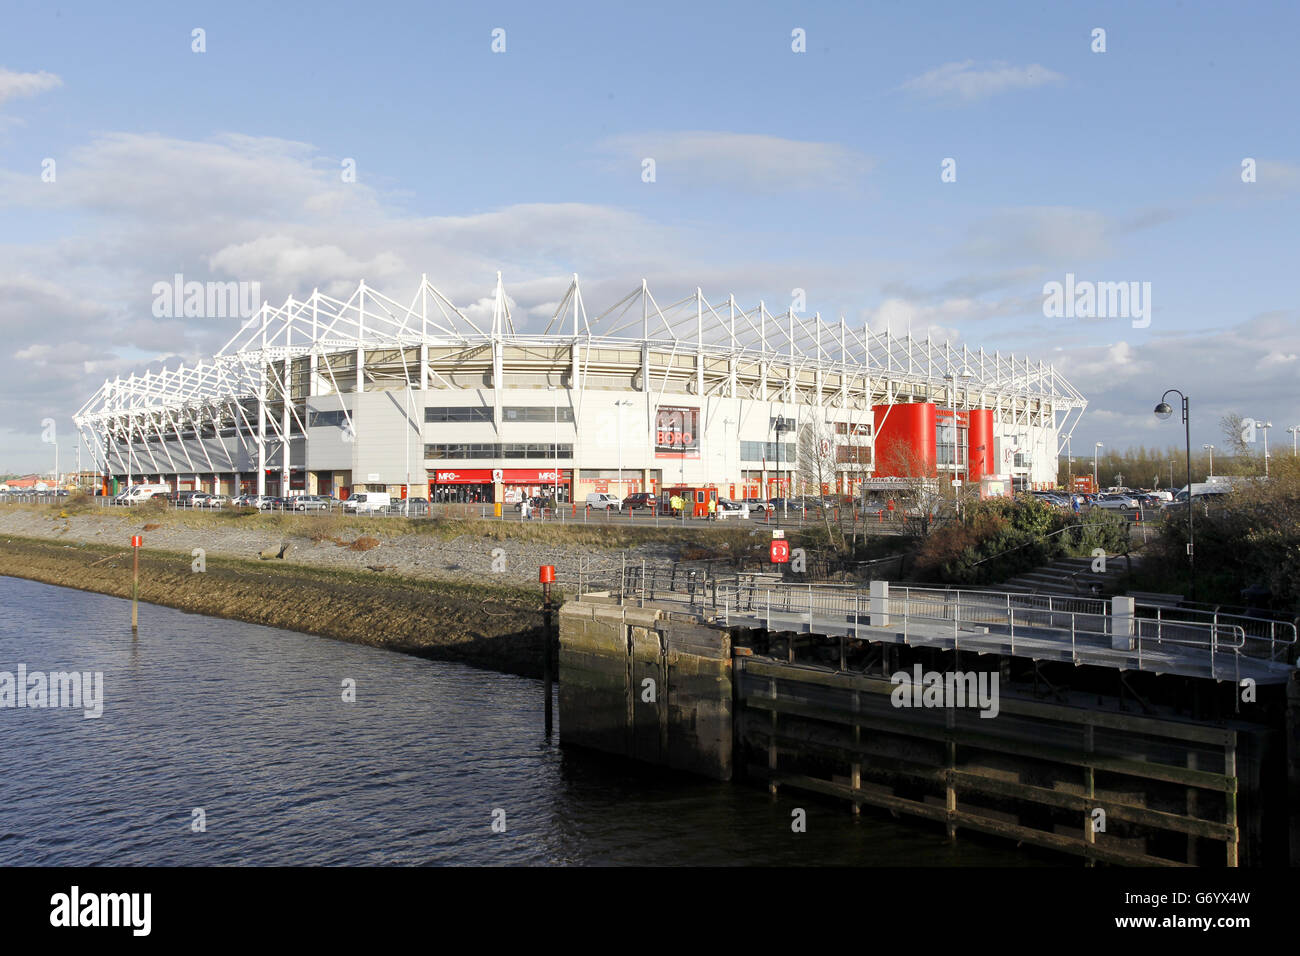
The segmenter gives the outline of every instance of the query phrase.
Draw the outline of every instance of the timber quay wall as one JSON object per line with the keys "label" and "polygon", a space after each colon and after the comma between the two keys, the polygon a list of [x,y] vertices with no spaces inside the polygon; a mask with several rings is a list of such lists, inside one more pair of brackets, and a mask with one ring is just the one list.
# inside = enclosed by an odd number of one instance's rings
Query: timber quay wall
{"label": "timber quay wall", "polygon": [[[609,595],[590,594],[560,609],[560,742],[723,780],[743,781],[840,800],[853,814],[868,806],[944,826],[951,839],[968,830],[1081,857],[1087,863],[1187,866],[1294,865],[1300,862],[1300,681],[1259,687],[1260,701],[1247,709],[1234,706],[1234,682],[1154,674],[1125,675],[1066,663],[1050,665],[1006,654],[903,645],[865,631],[857,638],[728,626],[675,604],[624,605]],[[999,680],[997,715],[989,718],[974,706],[897,707],[895,673],[978,672]]]}

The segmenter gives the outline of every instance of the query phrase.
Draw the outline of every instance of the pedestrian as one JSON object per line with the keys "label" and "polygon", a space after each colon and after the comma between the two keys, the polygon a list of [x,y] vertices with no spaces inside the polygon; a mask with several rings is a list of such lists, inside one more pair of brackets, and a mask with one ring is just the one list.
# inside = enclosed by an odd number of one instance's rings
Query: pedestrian
{"label": "pedestrian", "polygon": [[889,515],[889,519],[892,521],[894,517],[895,507],[895,502],[892,498],[888,500],[887,508]]}
{"label": "pedestrian", "polygon": [[716,521],[716,498],[710,497],[708,504],[708,520]]}

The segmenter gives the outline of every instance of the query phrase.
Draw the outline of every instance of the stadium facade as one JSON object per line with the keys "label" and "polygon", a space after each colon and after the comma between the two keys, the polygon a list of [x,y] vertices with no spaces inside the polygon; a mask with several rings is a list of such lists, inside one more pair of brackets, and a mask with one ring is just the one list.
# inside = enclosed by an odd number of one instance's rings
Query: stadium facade
{"label": "stadium facade", "polygon": [[577,275],[542,331],[517,331],[499,273],[490,313],[475,322],[425,279],[407,305],[361,283],[346,301],[321,293],[262,308],[209,361],[105,381],[73,418],[101,466],[107,488],[146,481],[227,494],[349,494],[364,490],[442,500],[511,501],[525,493],[583,502],[589,492],[657,491],[666,487],[716,485],[724,497],[766,497],[821,490],[846,494],[924,476],[979,485],[985,494],[1055,485],[1059,453],[1087,403],[1049,363],[903,336],[764,306],[740,309],[733,295],[711,303],[701,291],[662,307],[644,282],[598,315],[588,315]]}

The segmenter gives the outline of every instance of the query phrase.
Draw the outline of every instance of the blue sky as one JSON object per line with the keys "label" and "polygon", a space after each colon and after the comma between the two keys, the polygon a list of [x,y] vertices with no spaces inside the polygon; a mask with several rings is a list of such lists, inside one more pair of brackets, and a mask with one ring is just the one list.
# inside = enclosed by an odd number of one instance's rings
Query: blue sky
{"label": "blue sky", "polygon": [[[1074,442],[1173,444],[1179,437],[1149,414],[1164,387],[1182,387],[1194,398],[1194,443],[1219,440],[1218,417],[1233,412],[1289,424],[1300,421],[1300,309],[1294,260],[1300,178],[1294,45],[1300,14],[1288,3],[996,4],[497,4],[491,5],[373,4],[5,4],[0,49],[0,355],[0,471],[50,466],[40,420],[54,416],[71,452],[71,414],[106,376],[201,358],[235,331],[219,321],[152,317],[152,283],[171,278],[258,281],[269,300],[367,281],[403,300],[423,272],[465,305],[487,295],[500,268],[521,316],[542,317],[571,272],[582,274],[590,309],[603,308],[647,276],[663,302],[703,287],[708,298],[787,304],[793,287],[806,289],[809,310],[1053,361],[1091,402]],[[1046,319],[1042,285],[1070,272],[1085,280],[1151,282],[1153,321]],[[940,162],[956,159],[957,182],[940,182]],[[642,158],[656,158],[656,182],[641,182]],[[1241,182],[1243,158],[1257,160],[1257,182]],[[357,182],[341,182],[340,162],[355,159]],[[206,30],[206,52],[191,52],[192,29]],[[492,29],[506,30],[506,52],[491,52]],[[807,52],[791,52],[793,29],[806,31]],[[1106,29],[1106,53],[1091,50],[1095,27]],[[56,182],[40,181],[45,158],[56,160]]]}

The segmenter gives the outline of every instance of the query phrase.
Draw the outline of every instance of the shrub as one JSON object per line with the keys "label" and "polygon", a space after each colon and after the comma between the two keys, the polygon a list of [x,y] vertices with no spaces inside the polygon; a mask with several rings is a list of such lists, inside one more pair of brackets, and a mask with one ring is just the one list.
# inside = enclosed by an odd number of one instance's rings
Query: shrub
{"label": "shrub", "polygon": [[1094,547],[1104,547],[1108,552],[1126,550],[1127,529],[1117,516],[1101,514],[1091,515],[1080,524],[1073,516],[1026,494],[1010,498],[993,498],[967,505],[960,520],[939,528],[923,542],[915,562],[916,573],[924,579],[966,584],[990,584],[1041,566],[1063,556],[1081,551],[1089,554]]}

